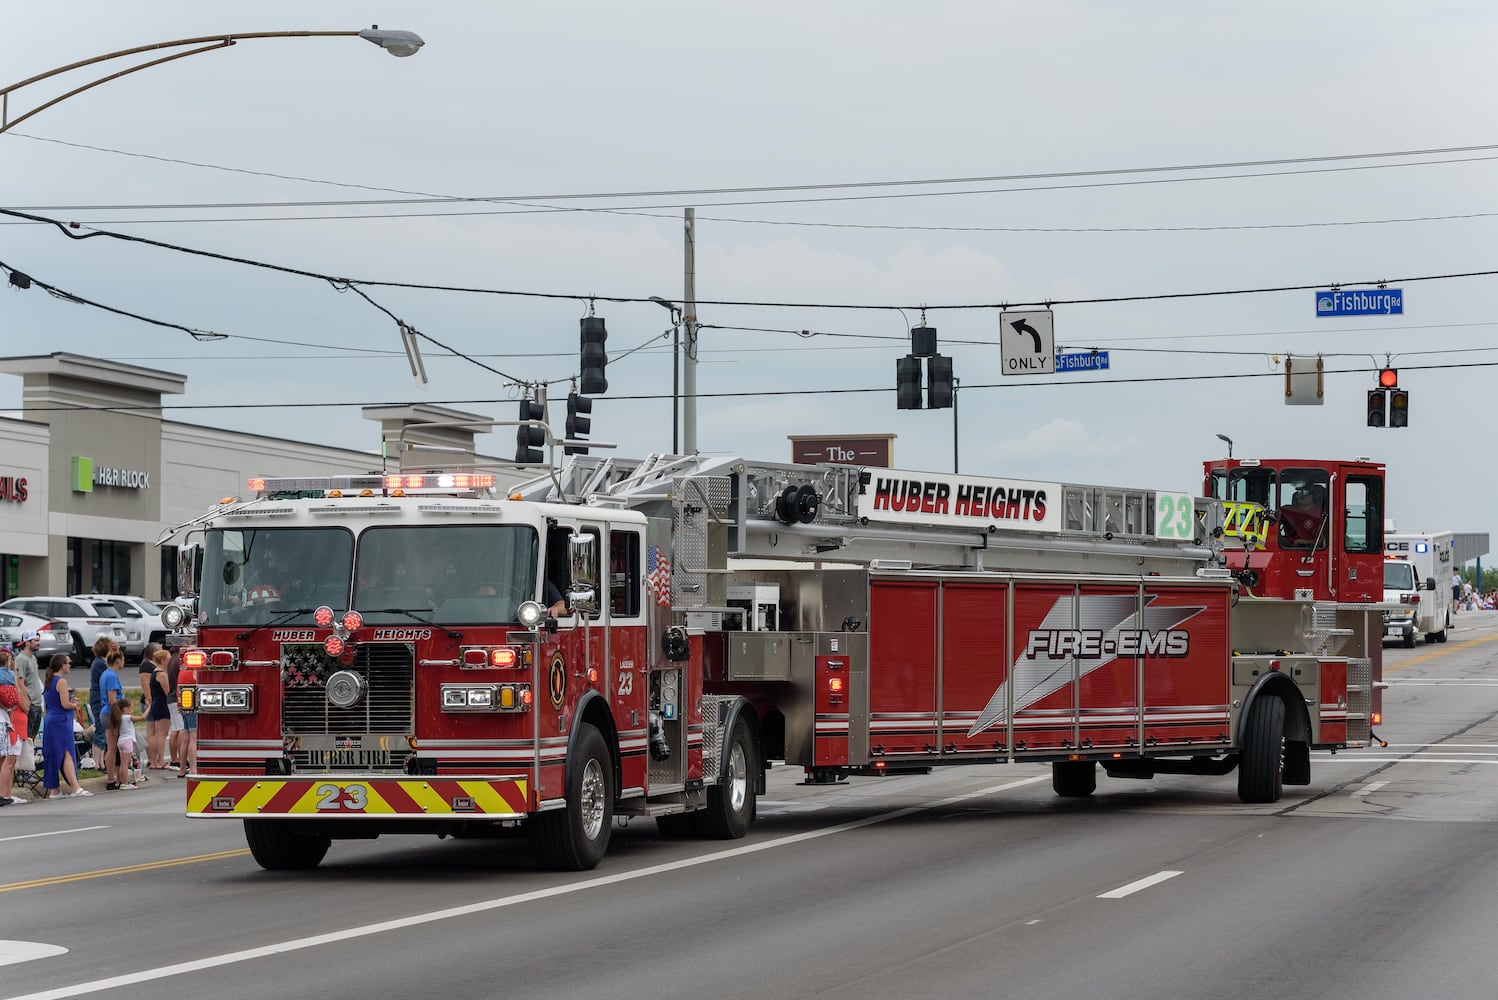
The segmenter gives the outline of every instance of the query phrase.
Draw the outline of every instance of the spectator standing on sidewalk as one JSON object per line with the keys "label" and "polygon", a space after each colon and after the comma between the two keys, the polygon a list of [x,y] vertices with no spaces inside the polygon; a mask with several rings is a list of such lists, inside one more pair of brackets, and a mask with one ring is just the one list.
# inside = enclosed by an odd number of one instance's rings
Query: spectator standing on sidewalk
{"label": "spectator standing on sidewalk", "polygon": [[[41,644],[40,635],[34,629],[23,632],[21,643],[14,656],[15,667],[19,684],[24,687],[30,703],[27,731],[30,740],[35,741],[40,737],[44,713],[41,669],[35,656]],[[29,761],[26,770],[30,770]]]}
{"label": "spectator standing on sidewalk", "polygon": [[105,768],[107,779],[106,790],[115,790],[129,781],[123,776],[124,768],[116,742],[119,730],[111,721],[114,706],[125,698],[120,672],[124,669],[124,652],[115,646],[106,656],[106,668],[100,679],[101,703],[103,714],[101,723],[106,730]]}
{"label": "spectator standing on sidewalk", "polygon": [[0,806],[23,804],[26,797],[13,795],[13,780],[19,758],[26,743],[27,696],[17,681],[17,677],[11,665],[11,655],[8,649],[0,648]]}
{"label": "spectator standing on sidewalk", "polygon": [[136,749],[136,733],[131,713],[132,703],[127,698],[114,703],[110,713],[110,741],[118,750],[120,762],[118,784],[120,789],[136,790],[138,786],[134,781],[133,768]]}
{"label": "spectator standing on sidewalk", "polygon": [[[74,715],[80,704],[73,698],[66,679],[71,669],[71,657],[66,652],[52,655],[44,681],[45,712],[43,736],[44,762],[43,786],[48,790],[48,798],[91,796],[92,792],[82,788],[77,782],[73,733]],[[60,791],[60,778],[67,781],[69,789],[67,795]]]}
{"label": "spectator standing on sidewalk", "polygon": [[90,717],[95,728],[91,752],[93,765],[96,770],[104,770],[107,745],[107,718],[104,713],[107,706],[102,704],[100,686],[101,679],[107,667],[107,657],[111,647],[118,645],[107,636],[99,635],[92,647],[94,657],[90,667],[89,706]]}
{"label": "spectator standing on sidewalk", "polygon": [[153,668],[149,679],[150,705],[146,714],[148,763],[150,768],[158,770],[167,770],[166,747],[170,722],[169,706],[173,692],[166,668],[171,654],[165,649],[159,648],[152,654],[151,661]]}
{"label": "spectator standing on sidewalk", "polygon": [[168,765],[178,767],[180,776],[185,776],[187,734],[185,716],[178,703],[179,682],[181,669],[179,647],[172,647],[170,651],[170,657],[167,668],[167,677],[172,695],[169,707],[170,725],[168,749]]}

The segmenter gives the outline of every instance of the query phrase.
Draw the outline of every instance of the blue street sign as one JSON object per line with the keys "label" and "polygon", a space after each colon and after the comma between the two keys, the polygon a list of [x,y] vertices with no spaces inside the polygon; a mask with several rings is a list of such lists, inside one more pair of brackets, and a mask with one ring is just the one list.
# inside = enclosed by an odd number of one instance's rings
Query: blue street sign
{"label": "blue street sign", "polygon": [[1056,373],[1094,370],[1109,370],[1109,353],[1105,351],[1088,351],[1084,352],[1058,353],[1055,358]]}
{"label": "blue street sign", "polygon": [[1372,289],[1368,290],[1316,290],[1316,316],[1321,317],[1363,316],[1376,315],[1403,315],[1403,298],[1402,289]]}

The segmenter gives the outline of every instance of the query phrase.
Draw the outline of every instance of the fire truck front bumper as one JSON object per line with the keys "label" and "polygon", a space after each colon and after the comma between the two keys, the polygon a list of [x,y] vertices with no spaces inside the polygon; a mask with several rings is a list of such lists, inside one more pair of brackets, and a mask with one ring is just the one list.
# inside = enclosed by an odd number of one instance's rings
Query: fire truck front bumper
{"label": "fire truck front bumper", "polygon": [[188,779],[186,815],[194,818],[294,817],[301,819],[387,819],[410,818],[473,819],[515,819],[529,811],[529,782],[526,778],[414,777],[354,777],[315,776],[278,776],[248,779],[195,776]]}

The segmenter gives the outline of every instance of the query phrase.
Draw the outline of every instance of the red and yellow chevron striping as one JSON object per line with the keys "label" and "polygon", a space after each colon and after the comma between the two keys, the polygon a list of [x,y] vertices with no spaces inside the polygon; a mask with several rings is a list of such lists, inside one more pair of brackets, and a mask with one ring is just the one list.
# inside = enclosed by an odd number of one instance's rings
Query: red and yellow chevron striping
{"label": "red and yellow chevron striping", "polygon": [[524,779],[407,778],[349,779],[322,777],[298,777],[251,780],[189,779],[187,797],[187,815],[204,817],[283,816],[368,817],[401,816],[511,816],[528,811],[528,782]]}

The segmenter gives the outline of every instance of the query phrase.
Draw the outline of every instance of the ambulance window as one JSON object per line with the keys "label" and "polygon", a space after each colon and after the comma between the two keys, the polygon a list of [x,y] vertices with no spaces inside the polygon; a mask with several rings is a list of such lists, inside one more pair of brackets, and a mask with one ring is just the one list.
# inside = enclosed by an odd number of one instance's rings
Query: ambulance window
{"label": "ambulance window", "polygon": [[640,615],[641,592],[640,579],[640,534],[632,531],[610,531],[608,591],[611,617],[636,617]]}
{"label": "ambulance window", "polygon": [[1344,549],[1349,553],[1379,553],[1383,551],[1382,491],[1383,481],[1379,476],[1350,475],[1346,483],[1346,511]]}

